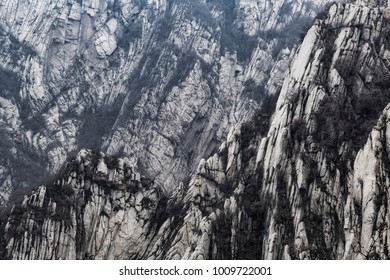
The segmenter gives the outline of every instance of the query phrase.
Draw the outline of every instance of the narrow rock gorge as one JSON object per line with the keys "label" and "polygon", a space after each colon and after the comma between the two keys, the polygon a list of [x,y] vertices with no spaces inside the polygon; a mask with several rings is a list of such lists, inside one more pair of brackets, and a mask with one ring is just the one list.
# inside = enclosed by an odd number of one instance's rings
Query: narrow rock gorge
{"label": "narrow rock gorge", "polygon": [[[387,129],[390,118],[390,12],[385,1],[354,1],[350,3],[333,3],[317,16],[298,47],[283,42],[281,50],[275,46],[281,39],[264,39],[264,32],[283,30],[298,19],[288,13],[272,13],[283,9],[314,18],[324,1],[291,2],[235,1],[233,25],[245,35],[241,40],[256,38],[256,46],[247,58],[239,57],[240,50],[229,51],[228,47],[218,59],[208,52],[213,44],[209,45],[192,60],[183,60],[186,70],[178,64],[173,67],[183,75],[173,86],[163,85],[150,78],[147,91],[138,84],[139,100],[124,94],[120,112],[110,128],[110,134],[103,137],[96,149],[75,145],[82,150],[61,167],[58,174],[44,181],[20,202],[2,211],[0,219],[0,255],[5,259],[282,259],[389,259],[389,229],[390,133]],[[170,31],[167,35],[174,43],[194,51],[214,38],[216,33],[205,33],[208,27],[184,18],[174,24],[187,24],[188,33],[179,32],[175,38]],[[111,39],[120,24],[107,19],[106,25],[95,38],[96,57],[124,54]],[[162,49],[152,69],[146,67],[151,56],[140,57],[137,67],[131,65],[137,60],[121,61],[117,67],[134,67],[139,79],[154,71],[164,78],[171,66],[164,68],[164,52],[174,57],[167,49]],[[159,7],[147,16],[175,15],[197,10],[185,1],[154,2]],[[169,150],[162,139],[169,139],[170,147],[187,152],[193,151],[192,163],[183,164],[183,157],[169,156]],[[214,7],[212,18],[225,15],[219,4],[229,2],[205,1],[200,3]],[[74,91],[75,107],[81,104],[74,85],[69,85],[64,103]],[[188,46],[181,37],[194,31],[201,33]],[[10,108],[1,112],[18,114],[18,107],[5,99]],[[169,88],[165,102],[157,96],[165,86]],[[82,3],[72,10],[72,16],[78,20],[77,7],[92,11]],[[258,85],[262,85],[261,97],[253,103],[251,94],[258,94]],[[84,95],[87,101],[106,96],[91,93]],[[137,43],[152,44],[153,32],[147,40],[142,36]],[[183,120],[188,117],[188,134],[182,131]],[[134,18],[140,18],[141,9],[133,8]],[[82,65],[100,66],[87,58]],[[110,96],[116,91],[107,90],[109,100],[120,100]],[[112,68],[101,67],[100,73],[109,73]],[[254,13],[263,9],[266,20]],[[276,59],[269,57],[273,50],[278,50]],[[160,103],[159,110],[152,109],[154,102]],[[165,162],[161,152],[171,159]],[[180,181],[180,174],[189,177]],[[218,39],[214,46],[220,51]],[[96,135],[84,134],[96,140]],[[206,64],[211,67],[205,75]],[[96,85],[96,91],[105,87]],[[131,87],[136,80],[129,80]]]}

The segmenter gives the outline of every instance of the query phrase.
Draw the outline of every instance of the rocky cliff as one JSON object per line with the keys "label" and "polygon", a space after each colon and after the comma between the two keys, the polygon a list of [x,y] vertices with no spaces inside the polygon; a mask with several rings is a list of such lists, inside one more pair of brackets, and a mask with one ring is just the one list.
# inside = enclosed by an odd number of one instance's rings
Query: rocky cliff
{"label": "rocky cliff", "polygon": [[25,191],[59,170],[68,157],[76,155],[82,148],[101,150],[108,154],[127,157],[140,172],[154,179],[157,185],[169,191],[181,181],[187,180],[201,159],[212,155],[226,138],[231,125],[248,120],[267,92],[274,95],[279,92],[286,68],[296,49],[296,43],[316,15],[329,0],[306,1],[261,1],[139,0],[135,1],[63,0],[26,1],[2,0],[0,4],[0,87],[1,154],[5,155],[0,159],[0,197],[1,203],[21,197]]}
{"label": "rocky cliff", "polygon": [[134,173],[131,160],[113,158],[100,153],[84,150],[66,166],[56,179],[40,187],[21,204],[13,207],[10,217],[3,223],[4,238],[1,243],[4,257],[19,259],[49,258],[142,259],[389,259],[389,236],[388,189],[390,174],[388,121],[390,117],[390,91],[389,86],[390,46],[389,42],[390,20],[388,10],[377,4],[359,2],[355,4],[333,4],[327,14],[318,19],[309,30],[289,68],[277,103],[271,96],[263,100],[263,106],[248,123],[235,125],[216,153],[206,160],[201,160],[188,185],[180,184],[168,199],[158,192],[150,181]]}

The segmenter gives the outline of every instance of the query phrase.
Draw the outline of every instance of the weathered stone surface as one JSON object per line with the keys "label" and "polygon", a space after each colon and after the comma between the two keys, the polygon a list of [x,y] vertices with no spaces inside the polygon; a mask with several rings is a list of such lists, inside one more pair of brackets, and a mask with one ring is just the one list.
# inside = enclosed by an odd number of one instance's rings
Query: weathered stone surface
{"label": "weathered stone surface", "polygon": [[[7,257],[18,259],[83,259],[87,258],[100,259],[389,259],[389,204],[390,132],[389,48],[388,35],[390,24],[381,6],[366,1],[353,4],[335,4],[330,7],[327,16],[316,21],[307,33],[295,56],[286,50],[281,55],[293,58],[283,82],[273,115],[272,98],[263,100],[264,105],[249,123],[233,125],[226,139],[212,156],[200,160],[188,183],[171,186],[173,190],[169,197],[162,196],[153,183],[135,172],[132,158],[127,157],[120,159],[84,150],[64,168],[54,182],[44,184],[24,199],[23,203],[14,207],[4,230]],[[200,98],[193,100],[188,92],[178,94],[179,86],[175,86],[164,104],[183,119],[191,119],[191,112],[184,103],[182,96],[191,99],[191,105],[203,114],[207,103],[198,102],[205,92],[199,90]],[[180,85],[193,91],[201,87],[202,63],[197,62]],[[173,153],[166,141],[158,139],[150,150],[152,154],[162,150],[167,154]],[[158,127],[171,142],[180,140],[170,127],[166,128],[162,124]],[[283,65],[276,65],[272,71],[283,71]],[[245,71],[241,65],[235,65],[235,71]],[[173,107],[176,101],[182,110]],[[172,118],[173,128],[178,120]],[[155,169],[159,165],[150,161]],[[168,115],[162,108],[162,116]]]}
{"label": "weathered stone surface", "polygon": [[[9,139],[2,152],[7,158],[0,161],[0,199],[2,203],[7,201],[14,188],[30,188],[60,169],[68,156],[76,154],[81,148],[96,148],[113,155],[126,156],[146,175],[155,179],[156,184],[171,192],[172,188],[188,178],[202,158],[212,155],[226,138],[230,126],[249,119],[265,94],[277,95],[288,64],[296,50],[296,43],[308,24],[307,18],[312,19],[327,1],[313,1],[312,5],[306,5],[307,1],[280,1],[264,4],[251,1],[195,1],[162,0],[134,1],[103,1],[47,0],[39,1],[3,0],[0,9],[1,50],[0,55],[0,66],[7,71],[7,87],[0,97],[3,123],[1,127],[2,138]],[[288,32],[293,21],[297,25]],[[14,148],[18,152],[9,154]],[[287,39],[284,34],[292,34]]]}

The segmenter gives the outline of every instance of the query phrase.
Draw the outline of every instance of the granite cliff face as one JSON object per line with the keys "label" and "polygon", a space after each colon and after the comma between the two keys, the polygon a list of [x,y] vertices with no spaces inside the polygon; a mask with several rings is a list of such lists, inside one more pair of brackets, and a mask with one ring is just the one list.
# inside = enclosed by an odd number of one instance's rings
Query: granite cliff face
{"label": "granite cliff face", "polygon": [[299,38],[316,14],[328,1],[238,1],[136,0],[89,1],[63,0],[26,1],[2,0],[0,4],[0,61],[1,81],[0,96],[1,144],[0,181],[0,203],[19,198],[26,188],[31,188],[59,170],[68,157],[76,154],[83,148],[101,150],[110,155],[125,156],[142,173],[155,180],[156,184],[169,192],[181,181],[187,180],[201,159],[212,155],[226,138],[231,125],[248,120],[267,92],[274,95],[279,92],[286,68],[294,53]]}
{"label": "granite cliff face", "polygon": [[[152,227],[150,220],[155,215],[161,199],[159,192],[150,180],[143,178],[137,173],[133,169],[126,160],[105,156],[97,152],[82,150],[76,158],[67,164],[58,178],[38,188],[30,197],[26,197],[22,204],[13,207],[10,223],[6,227],[6,239],[10,239],[6,249],[12,258],[21,259],[86,259],[95,258],[99,259],[114,258],[118,259],[135,258],[137,253],[143,248],[143,242]],[[23,225],[18,223],[28,219],[28,225]],[[35,236],[38,231],[40,236]]]}
{"label": "granite cliff face", "polygon": [[262,100],[263,105],[248,123],[233,125],[227,138],[212,157],[201,160],[189,183],[172,186],[173,192],[168,199],[148,180],[135,173],[132,161],[127,158],[119,159],[85,149],[66,166],[56,179],[40,187],[21,204],[13,207],[10,217],[3,220],[4,239],[0,242],[4,258],[25,259],[66,259],[70,258],[117,259],[372,259],[389,259],[389,189],[390,151],[388,123],[390,119],[390,90],[389,86],[390,48],[390,12],[381,4],[366,2],[351,4],[333,4],[326,15],[322,15],[309,30],[290,65],[277,102],[272,95]]}

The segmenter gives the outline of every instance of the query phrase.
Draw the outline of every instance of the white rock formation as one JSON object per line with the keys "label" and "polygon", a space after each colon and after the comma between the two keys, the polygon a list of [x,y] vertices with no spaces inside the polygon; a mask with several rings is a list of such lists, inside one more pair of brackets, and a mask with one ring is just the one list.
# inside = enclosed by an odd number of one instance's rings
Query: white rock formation
{"label": "white rock formation", "polygon": [[[294,20],[304,31],[307,14],[312,19],[326,1],[314,1],[312,6],[303,1],[294,1],[294,8],[283,15],[278,15],[285,1],[266,5],[260,4],[252,5],[250,1],[236,1],[237,6],[219,6],[213,2],[193,1],[189,4],[178,1],[155,0],[141,1],[100,1],[50,0],[37,1],[5,0],[1,2],[0,15],[1,44],[0,67],[15,74],[14,84],[8,87],[18,89],[11,94],[2,93],[1,97],[8,105],[1,108],[8,117],[0,129],[5,139],[9,139],[10,147],[2,146],[2,153],[7,155],[0,165],[3,172],[0,176],[0,203],[5,202],[14,187],[31,187],[59,169],[70,154],[75,154],[82,148],[100,149],[110,154],[126,156],[159,185],[170,191],[194,171],[201,158],[210,156],[226,138],[230,126],[249,119],[265,94],[275,94],[279,92],[286,68],[295,51],[299,34],[293,34],[287,41],[284,30],[289,28],[295,12]],[[266,32],[271,31],[277,28],[277,33],[270,41]],[[266,9],[274,5],[278,8],[271,12]],[[8,154],[16,148],[17,154]],[[271,26],[263,26],[269,21]],[[251,18],[248,14],[258,15]]]}

